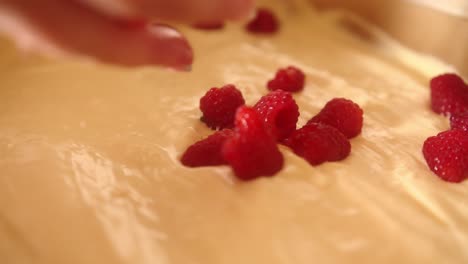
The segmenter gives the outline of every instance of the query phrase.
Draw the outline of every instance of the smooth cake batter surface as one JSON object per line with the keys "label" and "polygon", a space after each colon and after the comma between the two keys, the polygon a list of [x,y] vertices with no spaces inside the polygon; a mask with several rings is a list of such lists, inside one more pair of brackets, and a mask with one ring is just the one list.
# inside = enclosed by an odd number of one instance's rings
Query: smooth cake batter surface
{"label": "smooth cake batter surface", "polygon": [[[343,263],[468,263],[468,181],[458,184],[444,183],[428,169],[421,153],[422,142],[428,137],[448,128],[447,120],[430,111],[428,81],[433,75],[452,70],[436,60],[407,50],[377,31],[342,13],[320,14],[311,8],[289,9],[279,5],[273,7],[282,21],[281,30],[276,36],[251,36],[238,25],[230,24],[222,31],[208,32],[182,28],[194,45],[196,59],[191,73],[181,73],[158,68],[128,69],[70,60],[48,60],[21,54],[4,40],[0,47],[0,216],[0,262],[45,264],[64,263],[216,264],[263,263],[276,264]],[[237,182],[228,167],[188,169],[179,164],[178,158],[188,145],[210,134],[210,130],[199,120],[198,100],[210,87],[233,83],[243,92],[249,105],[268,92],[265,85],[278,69],[290,65],[298,66],[307,74],[304,92],[293,95],[300,107],[302,125],[333,97],[345,97],[356,102],[365,110],[363,134],[352,140],[352,154],[346,160],[313,167],[287,149],[281,148],[286,160],[284,169],[273,178],[263,178],[250,182]]]}

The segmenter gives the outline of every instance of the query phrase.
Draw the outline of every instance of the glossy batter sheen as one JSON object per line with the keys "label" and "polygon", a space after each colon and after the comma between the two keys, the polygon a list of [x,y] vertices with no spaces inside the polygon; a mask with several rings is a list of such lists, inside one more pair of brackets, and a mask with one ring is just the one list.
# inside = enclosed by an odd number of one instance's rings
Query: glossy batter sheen
{"label": "glossy batter sheen", "polygon": [[[156,68],[128,69],[70,60],[49,60],[18,54],[10,43],[3,41],[0,50],[0,214],[0,263],[71,264],[77,263],[202,264],[266,263],[270,264],[351,263],[468,263],[468,181],[458,184],[445,183],[430,172],[421,156],[421,145],[426,138],[448,128],[447,120],[430,111],[428,81],[432,75],[452,70],[433,59],[409,51],[355,19],[339,13],[320,14],[308,7],[298,10],[275,6],[282,21],[281,33],[271,37],[250,35],[237,25],[228,25],[224,31],[207,32],[183,29],[194,45],[196,60],[192,73],[182,73]],[[312,167],[283,147],[286,166],[278,175],[246,183],[236,181],[228,167],[189,169],[179,165],[178,157],[189,144],[211,133],[199,120],[198,100],[210,87],[233,83],[241,89],[248,103],[252,104],[267,92],[265,85],[277,68],[295,64],[306,72],[307,82],[304,92],[294,95],[300,107],[302,125],[333,97],[346,97],[360,104],[366,113],[363,134],[352,140],[352,154],[344,161]]]}

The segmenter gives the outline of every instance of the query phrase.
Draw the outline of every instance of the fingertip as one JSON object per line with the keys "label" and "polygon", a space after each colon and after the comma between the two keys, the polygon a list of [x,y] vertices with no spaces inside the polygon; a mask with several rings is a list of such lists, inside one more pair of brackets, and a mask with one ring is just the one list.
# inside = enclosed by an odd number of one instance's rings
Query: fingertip
{"label": "fingertip", "polygon": [[163,24],[150,24],[147,28],[150,38],[150,44],[148,45],[150,57],[154,64],[164,65],[179,70],[186,71],[191,68],[193,60],[193,50],[187,39],[178,31],[174,28]]}
{"label": "fingertip", "polygon": [[229,13],[225,14],[227,19],[236,20],[243,19],[251,15],[254,10],[254,0],[236,0],[234,1],[230,0],[226,0],[225,3],[225,10]]}

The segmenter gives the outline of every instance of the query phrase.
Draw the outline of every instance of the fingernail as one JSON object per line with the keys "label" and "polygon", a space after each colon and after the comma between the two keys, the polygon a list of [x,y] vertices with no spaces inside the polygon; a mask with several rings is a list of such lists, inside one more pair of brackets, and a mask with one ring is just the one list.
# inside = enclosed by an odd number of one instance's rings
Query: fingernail
{"label": "fingernail", "polygon": [[151,33],[161,38],[183,38],[182,34],[179,31],[172,27],[168,25],[159,23],[152,23],[147,25],[147,30]]}
{"label": "fingernail", "polygon": [[175,69],[186,71],[190,69],[193,59],[193,51],[187,39],[178,31],[176,29],[164,24],[151,24],[147,26],[147,30],[155,40],[152,54],[156,60],[160,63]]}

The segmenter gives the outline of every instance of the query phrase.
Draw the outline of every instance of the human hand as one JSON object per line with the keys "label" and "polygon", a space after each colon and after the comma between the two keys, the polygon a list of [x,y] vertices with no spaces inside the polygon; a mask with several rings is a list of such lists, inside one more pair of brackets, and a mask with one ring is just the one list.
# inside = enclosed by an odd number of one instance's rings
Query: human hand
{"label": "human hand", "polygon": [[189,23],[219,21],[237,19],[247,15],[255,0],[101,0],[0,0],[0,30],[13,38],[21,48],[37,50],[49,53],[56,52],[78,54],[93,57],[105,62],[131,66],[156,64],[181,69],[191,66],[193,55],[192,50],[188,42],[179,32],[172,28],[161,24],[153,24],[148,27],[144,21],[150,20],[160,22],[171,21]]}

